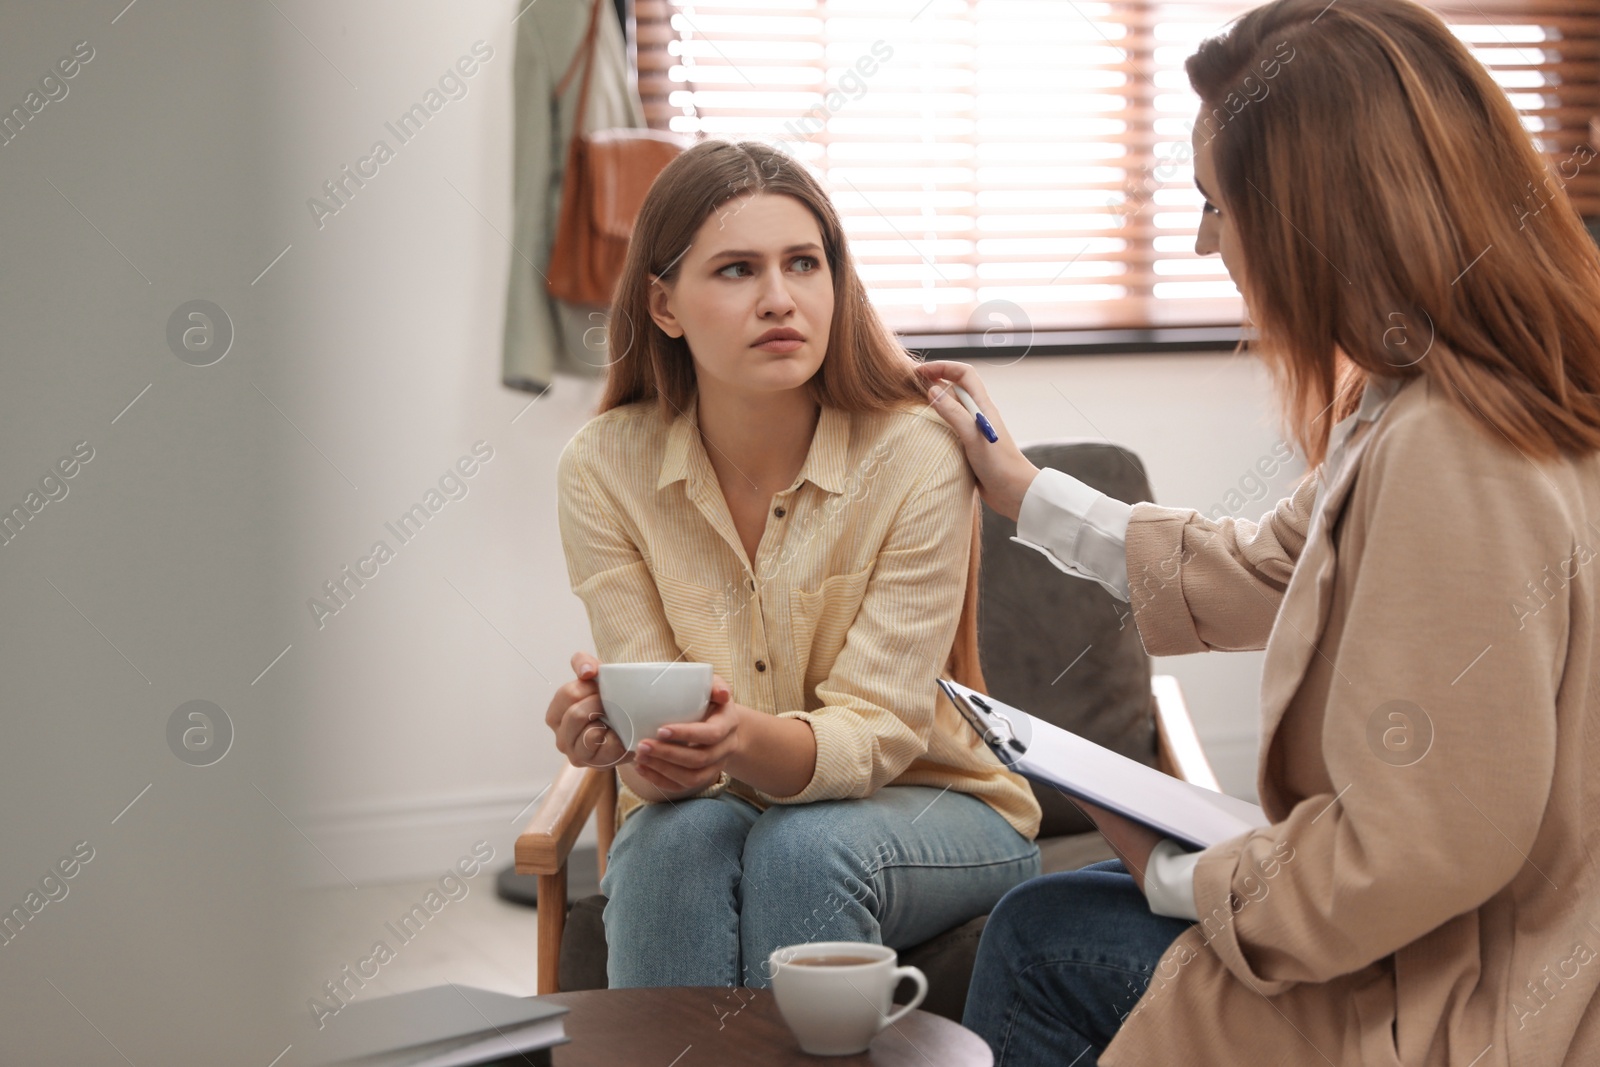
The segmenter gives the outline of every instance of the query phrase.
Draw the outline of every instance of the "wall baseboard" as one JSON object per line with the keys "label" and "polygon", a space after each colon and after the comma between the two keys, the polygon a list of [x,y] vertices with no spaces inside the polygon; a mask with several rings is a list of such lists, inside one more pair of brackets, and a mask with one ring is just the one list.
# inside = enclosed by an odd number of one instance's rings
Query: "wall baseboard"
{"label": "wall baseboard", "polygon": [[[475,842],[486,841],[494,848],[494,858],[486,866],[493,872],[513,861],[514,841],[525,825],[542,786],[499,788],[397,798],[361,804],[329,806],[313,812],[302,825],[315,850],[303,846],[304,860],[298,867],[296,882],[303,887],[332,888],[434,879],[470,853]],[[593,842],[593,829],[589,826],[579,841]]]}

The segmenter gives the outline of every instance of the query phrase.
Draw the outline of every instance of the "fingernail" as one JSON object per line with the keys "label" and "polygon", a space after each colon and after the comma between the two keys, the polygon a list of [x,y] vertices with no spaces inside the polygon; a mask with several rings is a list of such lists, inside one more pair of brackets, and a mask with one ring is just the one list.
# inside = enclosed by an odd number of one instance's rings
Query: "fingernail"
{"label": "fingernail", "polygon": [[665,739],[673,737],[673,733],[670,727],[663,727],[658,732],[658,737]]}
{"label": "fingernail", "polygon": [[653,750],[649,741],[640,741],[638,748],[638,754],[642,756],[648,756]]}

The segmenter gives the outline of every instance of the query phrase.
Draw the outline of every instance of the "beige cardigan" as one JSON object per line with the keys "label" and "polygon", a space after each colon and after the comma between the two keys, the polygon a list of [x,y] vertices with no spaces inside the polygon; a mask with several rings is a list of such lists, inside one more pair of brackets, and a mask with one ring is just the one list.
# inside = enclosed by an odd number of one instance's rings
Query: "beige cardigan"
{"label": "beige cardigan", "polygon": [[1194,873],[1199,922],[1176,940],[1100,1062],[1107,1065],[1448,1065],[1600,1065],[1600,562],[1600,455],[1536,463],[1447,401],[1439,386],[1414,378],[1352,447],[1352,460],[1326,489],[1326,513],[1312,525],[1312,479],[1258,525],[1140,503],[1128,528],[1127,553],[1136,624],[1151,654],[1264,648],[1259,796],[1272,825],[1204,852]]}

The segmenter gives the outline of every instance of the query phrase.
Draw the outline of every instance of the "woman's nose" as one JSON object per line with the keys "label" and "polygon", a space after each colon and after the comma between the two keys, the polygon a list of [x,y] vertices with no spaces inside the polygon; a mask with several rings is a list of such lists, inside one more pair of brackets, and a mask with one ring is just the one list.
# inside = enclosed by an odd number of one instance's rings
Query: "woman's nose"
{"label": "woman's nose", "polygon": [[1195,248],[1196,255],[1203,256],[1217,254],[1220,250],[1216,234],[1216,222],[1209,213],[1202,213],[1202,220],[1197,233]]}
{"label": "woman's nose", "polygon": [[758,314],[774,313],[781,314],[793,309],[796,304],[788,289],[786,280],[780,271],[768,272],[766,280],[762,286],[759,298]]}

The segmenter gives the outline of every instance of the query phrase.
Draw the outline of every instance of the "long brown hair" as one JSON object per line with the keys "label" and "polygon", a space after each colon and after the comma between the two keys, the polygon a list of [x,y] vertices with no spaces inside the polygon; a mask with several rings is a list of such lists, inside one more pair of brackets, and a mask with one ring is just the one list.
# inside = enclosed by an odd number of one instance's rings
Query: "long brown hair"
{"label": "long brown hair", "polygon": [[913,373],[914,361],[878,316],[855,269],[839,216],[827,195],[806,168],[777,149],[762,143],[704,140],[679,155],[658,175],[641,208],[611,306],[608,342],[611,363],[599,411],[630,403],[656,399],[666,419],[685,408],[695,392],[695,372],[686,337],[672,338],[653,324],[648,305],[651,277],[671,283],[698,229],[724,204],[736,198],[761,193],[788,195],[807,207],[818,224],[834,288],[834,308],[823,366],[807,385],[817,403],[854,412],[882,411],[908,400],[926,401],[926,394]]}
{"label": "long brown hair", "polygon": [[[1221,207],[1235,219],[1245,277],[1239,282],[1259,337],[1253,346],[1274,373],[1285,423],[1313,467],[1324,459],[1330,427],[1355,409],[1367,378],[1429,378],[1451,402],[1533,458],[1600,450],[1600,252],[1495,81],[1437,15],[1407,0],[1277,0],[1245,14],[1186,61],[1187,76],[1205,105],[1203,133],[1211,139]],[[1533,191],[1554,188],[1553,202]]]}
{"label": "long brown hair", "polygon": [[[599,412],[627,404],[655,402],[663,418],[670,420],[694,399],[697,381],[687,339],[671,337],[654,324],[648,305],[651,279],[672,282],[697,231],[722,205],[738,197],[764,193],[790,196],[808,208],[818,224],[834,290],[834,307],[828,345],[820,368],[806,386],[818,404],[859,413],[888,411],[911,401],[926,403],[926,392],[914,372],[915,361],[877,314],[854,265],[840,218],[825,191],[804,167],[780,151],[763,143],[703,140],[679,155],[658,175],[641,207],[612,303],[608,328],[609,368]],[[976,689],[986,689],[979,662],[977,624],[977,596],[981,540],[981,505],[975,492],[972,507],[971,556],[957,631],[945,668],[955,680]]]}

